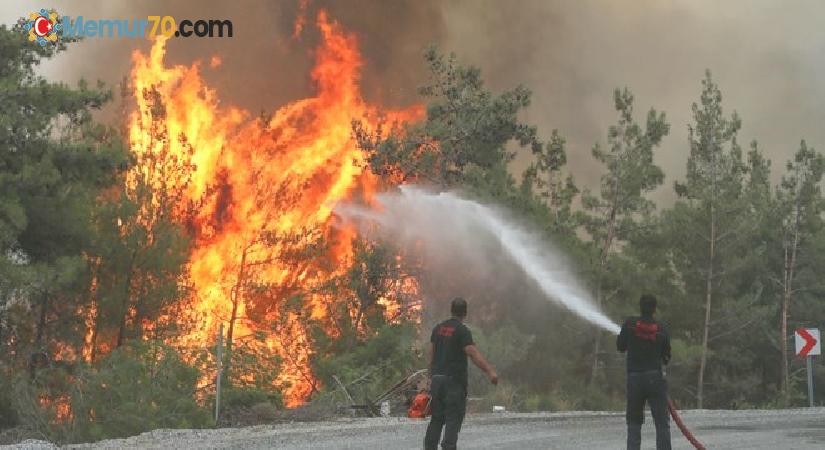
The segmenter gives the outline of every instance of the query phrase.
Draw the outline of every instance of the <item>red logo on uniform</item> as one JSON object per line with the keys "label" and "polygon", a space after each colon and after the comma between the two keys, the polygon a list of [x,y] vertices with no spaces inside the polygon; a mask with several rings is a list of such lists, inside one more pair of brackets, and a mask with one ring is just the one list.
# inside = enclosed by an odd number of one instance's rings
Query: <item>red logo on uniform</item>
{"label": "red logo on uniform", "polygon": [[655,323],[646,323],[639,320],[636,323],[633,332],[635,336],[641,339],[655,341],[658,329],[658,325]]}
{"label": "red logo on uniform", "polygon": [[456,327],[440,327],[438,330],[438,334],[441,336],[450,337],[454,334],[455,328]]}

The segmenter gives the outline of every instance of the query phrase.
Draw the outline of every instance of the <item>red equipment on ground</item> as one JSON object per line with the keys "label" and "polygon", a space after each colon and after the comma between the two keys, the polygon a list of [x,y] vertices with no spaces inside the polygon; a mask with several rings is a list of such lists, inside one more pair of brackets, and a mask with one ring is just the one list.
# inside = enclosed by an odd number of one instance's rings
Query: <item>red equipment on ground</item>
{"label": "red equipment on ground", "polygon": [[410,418],[425,418],[431,414],[431,409],[430,405],[431,397],[428,391],[421,390],[414,398],[408,411],[407,416]]}

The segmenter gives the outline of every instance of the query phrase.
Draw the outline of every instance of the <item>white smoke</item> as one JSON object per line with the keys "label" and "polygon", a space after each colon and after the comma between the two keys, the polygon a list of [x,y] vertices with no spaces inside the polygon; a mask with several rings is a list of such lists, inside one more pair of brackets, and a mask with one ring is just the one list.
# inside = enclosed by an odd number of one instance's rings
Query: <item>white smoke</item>
{"label": "white smoke", "polygon": [[[359,224],[363,231],[393,244],[404,246],[414,245],[421,246],[428,259],[459,259],[466,269],[476,267],[484,270],[481,261],[500,260],[501,253],[525,275],[536,284],[547,298],[582,318],[610,332],[618,333],[620,328],[597,308],[568,267],[562,254],[544,241],[538,235],[506,218],[493,208],[460,197],[454,193],[431,193],[413,186],[402,186],[398,193],[384,193],[377,196],[379,208],[367,208],[355,205],[340,205],[335,210],[342,218],[352,220]],[[496,273],[492,269],[486,278],[491,283],[495,282]],[[444,277],[452,276],[445,272]]]}

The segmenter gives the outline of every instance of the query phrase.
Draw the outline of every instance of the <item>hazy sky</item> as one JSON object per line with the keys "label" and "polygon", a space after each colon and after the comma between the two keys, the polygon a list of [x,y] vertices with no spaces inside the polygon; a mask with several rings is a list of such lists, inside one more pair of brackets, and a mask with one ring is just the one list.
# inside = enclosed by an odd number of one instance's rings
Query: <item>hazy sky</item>
{"label": "hazy sky", "polygon": [[[698,98],[703,71],[710,68],[721,87],[727,111],[737,110],[743,119],[742,144],[756,138],[773,162],[775,179],[802,137],[815,147],[825,150],[825,63],[825,4],[819,1],[713,0],[556,1],[436,0],[310,1],[307,32],[297,40],[290,38],[298,1],[160,1],[123,2],[87,0],[41,2],[4,0],[0,7],[0,22],[10,24],[30,11],[52,5],[63,15],[93,18],[129,18],[154,14],[186,18],[233,19],[235,32],[233,39],[181,39],[171,42],[169,59],[180,64],[217,54],[223,56],[224,66],[205,75],[224,100],[253,110],[274,110],[283,103],[310,94],[311,51],[318,39],[311,25],[318,7],[328,8],[332,17],[358,35],[365,58],[364,91],[368,99],[393,106],[410,102],[425,74],[420,53],[431,42],[457,54],[461,61],[480,66],[491,87],[498,90],[522,83],[534,90],[533,104],[524,118],[538,125],[544,137],[556,127],[568,138],[571,171],[582,184],[594,184],[601,173],[589,154],[594,141],[604,140],[607,126],[613,122],[612,91],[616,86],[628,86],[636,94],[638,118],[652,106],[667,113],[673,129],[656,158],[669,176],[657,198],[669,198],[674,179],[683,173],[688,150],[687,133],[691,102]],[[80,77],[116,82],[129,71],[131,49],[148,47],[148,40],[92,39],[73,46],[67,53],[43,66],[44,75],[71,82]]]}

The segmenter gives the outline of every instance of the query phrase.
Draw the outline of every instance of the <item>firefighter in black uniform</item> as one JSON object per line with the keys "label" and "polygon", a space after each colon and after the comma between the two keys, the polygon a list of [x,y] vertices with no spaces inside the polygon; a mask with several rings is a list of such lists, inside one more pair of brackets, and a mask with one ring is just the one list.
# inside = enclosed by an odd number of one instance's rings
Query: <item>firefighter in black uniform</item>
{"label": "firefighter in black uniform", "polygon": [[656,430],[656,450],[671,450],[671,444],[667,403],[667,386],[662,369],[663,364],[667,365],[671,356],[670,338],[666,327],[661,323],[654,320],[657,302],[653,295],[642,295],[640,299],[641,317],[631,317],[624,322],[617,340],[617,351],[627,353],[627,396],[626,419],[628,429],[627,434],[627,450],[637,450],[641,446],[641,427],[644,421],[644,409],[645,401],[649,403]]}
{"label": "firefighter in black uniform", "polygon": [[432,416],[424,440],[424,450],[435,450],[444,427],[444,435],[441,445],[444,450],[456,449],[458,434],[461,428],[466,410],[468,357],[487,375],[492,384],[497,384],[498,377],[494,369],[484,358],[474,344],[471,331],[462,323],[467,314],[467,302],[461,298],[455,298],[451,304],[451,318],[439,324],[433,329],[431,337],[431,348],[430,385]]}

